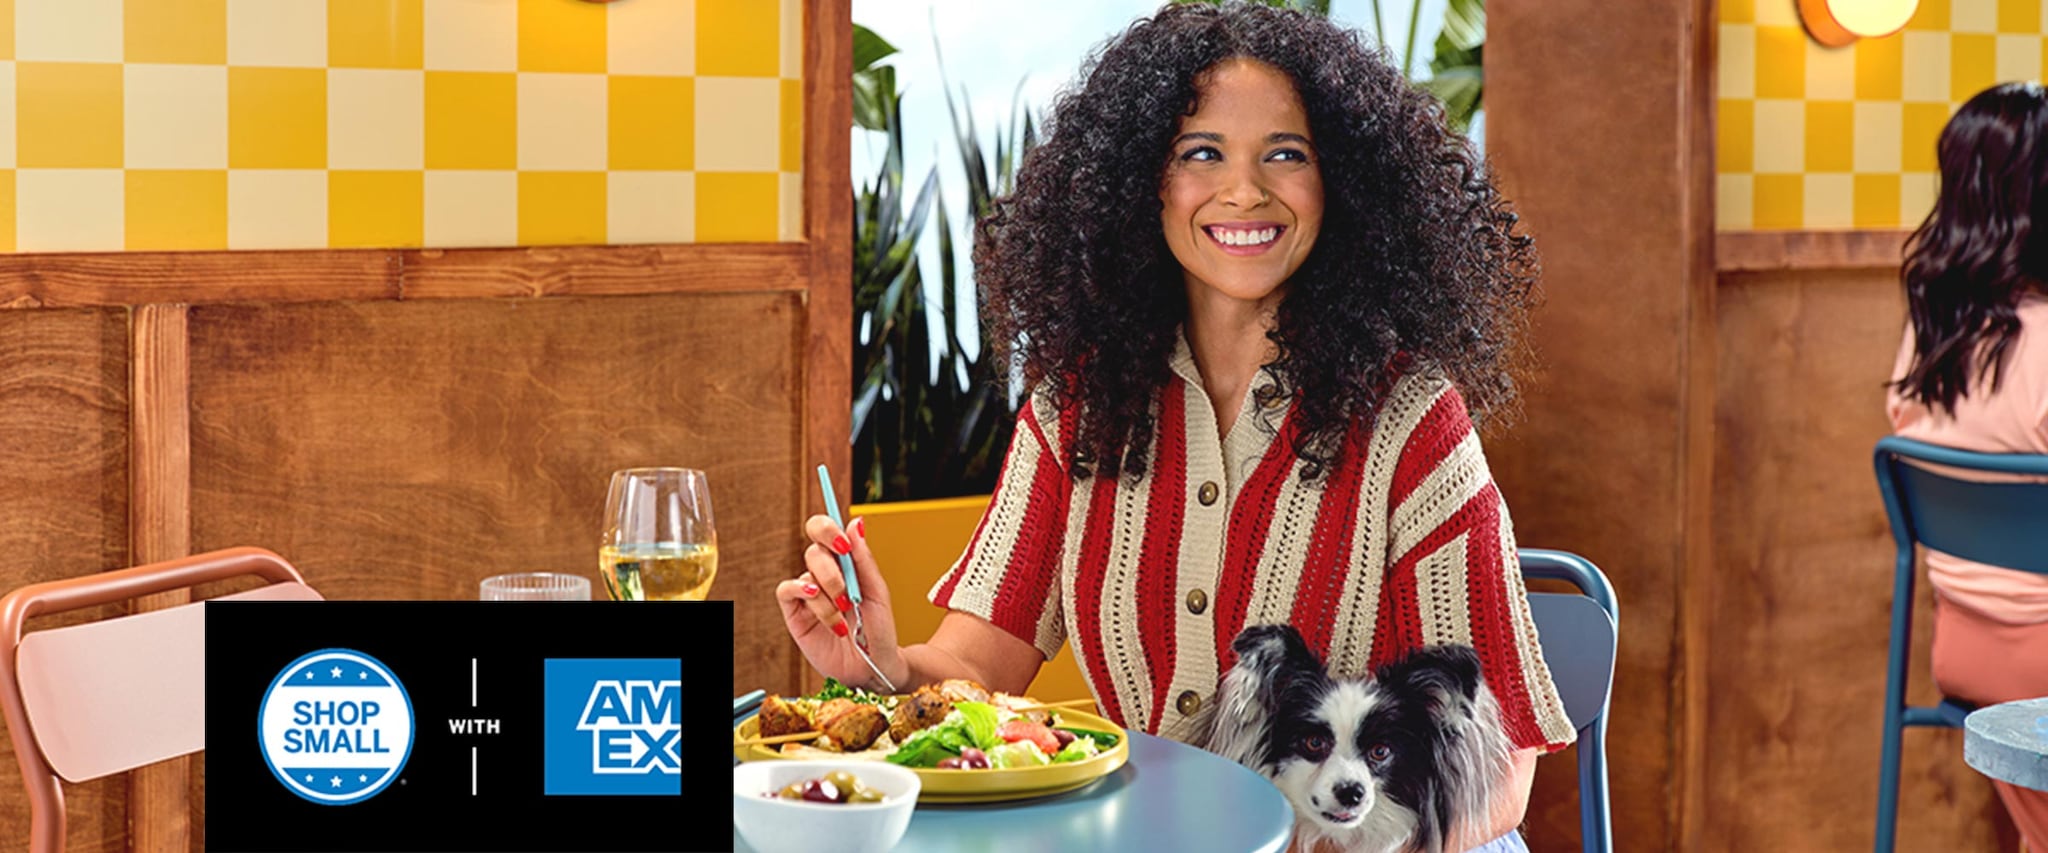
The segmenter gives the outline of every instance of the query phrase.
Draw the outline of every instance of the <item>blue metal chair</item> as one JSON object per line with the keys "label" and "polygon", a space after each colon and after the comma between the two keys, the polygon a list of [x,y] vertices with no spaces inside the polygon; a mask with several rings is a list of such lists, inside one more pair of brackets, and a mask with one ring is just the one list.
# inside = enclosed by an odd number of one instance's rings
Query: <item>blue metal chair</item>
{"label": "blue metal chair", "polygon": [[1907,726],[1961,728],[1972,706],[1946,697],[1936,706],[1907,706],[1905,700],[1916,570],[1916,544],[1972,561],[2048,575],[2048,482],[1986,482],[1960,479],[1923,467],[1928,464],[1993,475],[2048,475],[2048,455],[1972,453],[1890,435],[1877,443],[1873,462],[1896,546],[1895,574],[1888,663],[1875,850],[1885,853],[1894,849],[1902,732]]}
{"label": "blue metal chair", "polygon": [[1591,853],[1610,853],[1613,847],[1605,747],[1608,715],[1618,639],[1617,622],[1618,605],[1611,585],[1598,568],[1581,556],[1561,551],[1521,549],[1518,553],[1524,578],[1564,581],[1577,587],[1582,594],[1530,593],[1528,599],[1544,655],[1572,725],[1578,730],[1579,779],[1583,849]]}

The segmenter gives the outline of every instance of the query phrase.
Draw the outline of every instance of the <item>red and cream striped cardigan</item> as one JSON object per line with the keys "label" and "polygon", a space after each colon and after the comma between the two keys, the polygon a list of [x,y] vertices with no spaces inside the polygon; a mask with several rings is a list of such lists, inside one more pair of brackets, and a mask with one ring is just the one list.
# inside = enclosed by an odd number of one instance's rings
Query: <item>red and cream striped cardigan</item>
{"label": "red and cream striped cardigan", "polygon": [[1218,440],[1214,412],[1184,340],[1173,357],[1174,378],[1163,391],[1151,460],[1143,479],[1071,478],[1059,444],[1074,426],[1040,397],[1026,403],[993,499],[964,553],[928,594],[933,604],[982,616],[1052,657],[1068,639],[1098,701],[1119,724],[1186,742],[1200,739],[1202,714],[1234,658],[1230,644],[1245,625],[1291,622],[1337,675],[1358,676],[1424,644],[1459,643],[1475,647],[1515,748],[1560,749],[1575,738],[1536,640],[1505,503],[1490,475],[1461,397],[1448,382],[1411,374],[1396,383],[1373,424],[1361,424],[1349,434],[1343,459],[1324,484],[1304,483],[1292,449],[1293,411],[1265,419],[1249,394],[1226,438]]}

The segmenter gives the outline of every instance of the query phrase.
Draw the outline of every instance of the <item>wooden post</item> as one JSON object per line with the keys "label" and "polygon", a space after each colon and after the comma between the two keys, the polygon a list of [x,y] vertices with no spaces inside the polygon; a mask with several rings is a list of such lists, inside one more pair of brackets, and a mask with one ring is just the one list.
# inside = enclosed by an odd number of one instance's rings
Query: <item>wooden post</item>
{"label": "wooden post", "polygon": [[[130,314],[130,508],[129,541],[130,563],[138,565],[188,556],[190,547],[190,434],[187,307],[183,305],[149,304],[135,307]],[[128,780],[129,849],[136,851],[183,850],[189,848],[191,827],[188,793],[191,759],[183,757],[137,769]],[[189,591],[173,591],[135,600],[130,607],[135,613],[190,603]]]}
{"label": "wooden post", "polygon": [[[851,485],[850,410],[852,395],[852,207],[850,170],[852,33],[850,4],[844,0],[806,0],[804,30],[804,236],[810,252],[810,285],[806,307],[803,409],[808,418],[801,440],[801,494],[806,496],[804,514],[821,512],[823,498],[813,472],[817,464],[826,464],[833,473],[836,491],[844,497],[855,494]],[[811,690],[821,684],[798,656],[791,661],[799,669],[795,676]],[[802,519],[790,519],[792,531]]]}

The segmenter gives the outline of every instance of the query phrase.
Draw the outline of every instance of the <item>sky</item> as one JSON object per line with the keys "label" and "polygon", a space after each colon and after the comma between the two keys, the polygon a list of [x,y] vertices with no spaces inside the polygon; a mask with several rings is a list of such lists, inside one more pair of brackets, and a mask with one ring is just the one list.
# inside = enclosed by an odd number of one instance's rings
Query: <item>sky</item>
{"label": "sky", "polygon": [[[1146,0],[1037,0],[1028,4],[982,0],[852,0],[853,21],[874,31],[901,51],[884,61],[894,65],[903,102],[905,183],[914,192],[936,161],[950,214],[958,220],[966,196],[939,73],[941,54],[957,103],[970,104],[977,130],[986,146],[996,125],[1011,126],[1014,105],[1020,102],[1039,114],[1075,75],[1087,54],[1136,20],[1157,10],[1160,4]],[[1415,67],[1426,69],[1443,15],[1444,0],[1378,0],[1390,48],[1399,60],[1414,5],[1421,4]],[[852,164],[856,184],[873,178],[885,143],[880,134],[853,129]],[[1331,19],[1372,35],[1375,0],[1331,0]],[[936,241],[926,238],[925,269],[935,277]],[[974,347],[975,327],[971,316],[962,325],[962,338]],[[961,305],[974,304],[970,282],[961,282]],[[966,223],[955,221],[956,234],[965,234]],[[938,296],[926,294],[935,306]]]}

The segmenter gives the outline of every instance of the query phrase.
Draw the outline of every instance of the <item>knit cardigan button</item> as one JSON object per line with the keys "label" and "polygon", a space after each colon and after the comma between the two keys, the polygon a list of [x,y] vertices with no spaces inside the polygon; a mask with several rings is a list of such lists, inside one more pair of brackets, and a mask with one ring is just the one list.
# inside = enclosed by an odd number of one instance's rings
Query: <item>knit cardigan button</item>
{"label": "knit cardigan button", "polygon": [[1215,503],[1219,495],[1219,487],[1213,480],[1202,484],[1198,491],[1198,500],[1204,506],[1209,506]]}
{"label": "knit cardigan button", "polygon": [[1185,716],[1193,716],[1199,712],[1202,702],[1201,698],[1195,691],[1189,690],[1181,693],[1177,699],[1176,706],[1179,712]]}
{"label": "knit cardigan button", "polygon": [[1208,597],[1205,591],[1200,589],[1194,589],[1189,592],[1186,598],[1186,605],[1191,614],[1200,615],[1205,611],[1208,603]]}

